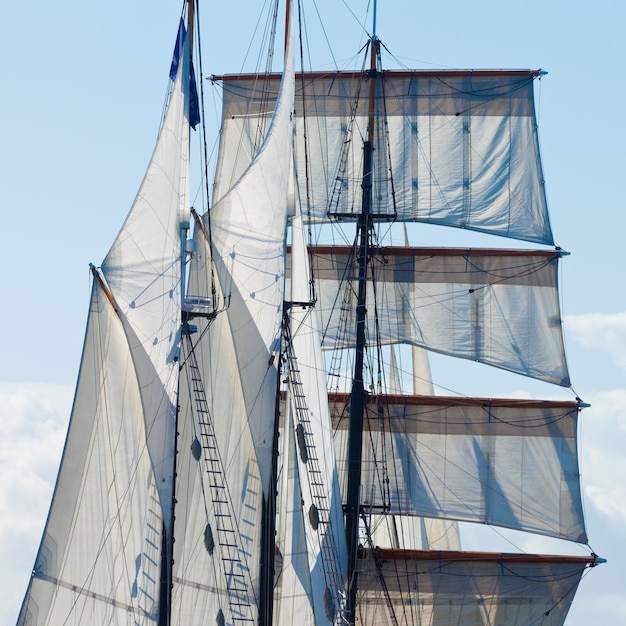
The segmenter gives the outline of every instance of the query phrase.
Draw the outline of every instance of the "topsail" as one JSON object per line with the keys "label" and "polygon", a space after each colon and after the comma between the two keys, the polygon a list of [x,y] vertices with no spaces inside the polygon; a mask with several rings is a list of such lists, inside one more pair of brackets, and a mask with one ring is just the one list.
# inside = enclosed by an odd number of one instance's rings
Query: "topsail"
{"label": "topsail", "polygon": [[[543,244],[553,244],[537,140],[532,82],[541,72],[519,71],[449,71],[384,71],[376,82],[374,135],[380,148],[374,156],[373,170],[374,184],[372,214],[375,218],[425,222],[480,231]],[[364,135],[368,122],[368,104],[363,96],[370,87],[366,73],[315,73],[297,76],[296,111],[297,138],[295,148],[301,197],[306,197],[306,184],[310,185],[311,204],[308,218],[317,221],[358,216],[363,146],[353,138]],[[223,76],[224,98],[220,166],[238,172],[239,155],[251,152],[259,117],[264,114],[260,106],[273,101],[280,77],[275,75],[262,95],[256,77]],[[318,166],[305,184],[305,155]],[[216,191],[217,195],[230,184],[220,177]],[[304,146],[304,120],[312,130]]]}

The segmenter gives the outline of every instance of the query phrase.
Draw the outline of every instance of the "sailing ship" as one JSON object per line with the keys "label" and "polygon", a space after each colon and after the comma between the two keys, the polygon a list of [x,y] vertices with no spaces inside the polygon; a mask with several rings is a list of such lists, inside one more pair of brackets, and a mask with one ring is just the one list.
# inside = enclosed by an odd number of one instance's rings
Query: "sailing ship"
{"label": "sailing ship", "polygon": [[[203,70],[197,50],[198,0],[185,0],[175,45],[168,102],[152,158],[127,218],[100,267],[91,266],[93,285],[81,365],[66,443],[49,514],[17,625],[55,624],[293,624],[563,624],[581,576],[602,558],[461,551],[458,522],[482,523],[586,544],[577,455],[577,420],[583,401],[541,401],[434,394],[428,352],[469,360],[569,388],[557,287],[557,268],[564,251],[553,245],[538,147],[533,88],[542,71],[385,70],[374,22],[360,71],[295,71],[296,9],[287,6],[283,71],[209,77],[224,90],[218,161],[211,195],[204,161],[205,198],[200,208],[191,207],[190,137],[203,134]],[[410,246],[406,224],[431,224],[528,242],[538,249],[421,247]]]}

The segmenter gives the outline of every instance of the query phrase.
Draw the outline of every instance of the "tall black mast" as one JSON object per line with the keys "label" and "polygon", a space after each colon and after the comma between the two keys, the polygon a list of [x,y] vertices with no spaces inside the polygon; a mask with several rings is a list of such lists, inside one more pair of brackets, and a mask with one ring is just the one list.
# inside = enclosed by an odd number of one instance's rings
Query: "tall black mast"
{"label": "tall black mast", "polygon": [[375,103],[379,41],[374,33],[370,41],[370,68],[368,72],[369,88],[369,111],[367,137],[363,145],[362,206],[357,226],[358,252],[358,288],[356,314],[356,350],[354,370],[350,401],[348,452],[348,482],[345,513],[348,554],[348,587],[346,611],[346,618],[349,624],[354,624],[356,616],[356,598],[358,586],[357,555],[359,544],[360,492],[364,410],[365,405],[364,366],[364,355],[366,343],[365,327],[366,313],[366,287],[370,237],[372,222],[371,210],[372,198],[372,162],[375,115]]}
{"label": "tall black mast", "polygon": [[[174,455],[172,469],[173,480],[172,485],[171,520],[169,528],[163,522],[161,544],[161,553],[158,626],[170,626],[171,620],[174,554],[174,535],[176,492],[176,467],[178,440],[179,407],[177,403],[174,430]],[[181,243],[180,255],[181,273],[181,343],[190,331],[183,313],[185,292],[185,275],[186,241],[189,228],[189,223],[182,223],[180,231]],[[189,43],[189,49],[193,51],[193,30],[195,15],[195,0],[188,0],[187,9],[187,35]],[[180,384],[180,374],[177,382]]]}
{"label": "tall black mast", "polygon": [[[272,461],[269,492],[263,497],[263,504],[261,528],[260,583],[259,614],[258,626],[271,626],[273,622],[274,606],[274,577],[275,573],[277,496],[278,468],[279,423],[280,405],[280,370],[282,359],[282,353],[277,364],[276,399],[275,405],[272,450]],[[286,0],[285,35],[284,50],[287,51],[289,32],[291,27],[290,20],[291,0]],[[282,323],[286,323],[284,315]]]}

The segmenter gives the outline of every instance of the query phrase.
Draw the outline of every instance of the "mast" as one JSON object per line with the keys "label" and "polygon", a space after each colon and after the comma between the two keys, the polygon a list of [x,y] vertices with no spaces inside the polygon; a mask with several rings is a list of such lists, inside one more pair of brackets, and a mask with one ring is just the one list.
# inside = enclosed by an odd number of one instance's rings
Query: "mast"
{"label": "mast", "polygon": [[358,587],[357,556],[359,544],[360,492],[365,391],[363,377],[366,337],[365,333],[367,282],[367,271],[369,252],[369,240],[371,228],[372,176],[372,160],[375,114],[375,106],[377,67],[379,44],[377,37],[373,34],[370,41],[369,98],[369,113],[367,137],[363,144],[362,202],[361,211],[357,225],[357,236],[359,240],[358,257],[358,291],[356,313],[356,350],[354,371],[350,401],[348,452],[348,481],[345,512],[348,553],[348,586],[346,614],[348,624],[354,624],[356,617],[356,596]]}
{"label": "mast", "polygon": [[[260,565],[260,593],[259,626],[269,626],[273,623],[274,605],[273,599],[274,595],[274,580],[276,537],[276,520],[277,510],[276,505],[278,474],[279,419],[280,407],[280,383],[281,377],[280,374],[277,378],[276,391],[276,402],[275,406],[272,451],[272,459],[270,491],[263,501]],[[283,360],[279,358],[279,363]]]}
{"label": "mast", "polygon": [[[272,439],[270,487],[267,494],[263,499],[263,507],[261,525],[260,583],[259,620],[259,626],[271,626],[273,622],[274,608],[274,588],[276,541],[277,496],[279,440],[280,388],[281,381],[280,370],[282,359],[282,352],[277,367],[276,393]],[[285,28],[283,53],[287,54],[289,39],[291,0],[286,0],[285,7]],[[283,300],[283,323],[287,323],[284,315],[285,305]]]}
{"label": "mast", "polygon": [[[162,534],[159,597],[159,611],[158,626],[170,626],[171,622],[172,598],[173,583],[175,510],[176,500],[176,477],[179,419],[180,406],[177,402],[174,426],[174,452],[172,472],[172,499],[171,504],[172,516],[169,528],[163,523]],[[190,225],[188,221],[183,221],[180,225],[179,233],[180,237],[180,277],[181,281],[180,298],[180,313],[181,343],[184,336],[190,332],[187,318],[184,311],[186,276],[186,242]],[[195,12],[195,0],[188,0],[187,11],[187,34],[190,50],[193,50],[193,28]],[[176,398],[180,391],[180,374],[177,383]]]}

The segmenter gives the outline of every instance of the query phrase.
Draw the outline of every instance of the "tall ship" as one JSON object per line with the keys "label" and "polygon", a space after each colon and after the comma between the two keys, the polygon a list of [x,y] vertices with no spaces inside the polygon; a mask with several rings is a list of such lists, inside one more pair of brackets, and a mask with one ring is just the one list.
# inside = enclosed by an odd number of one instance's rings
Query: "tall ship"
{"label": "tall ship", "polygon": [[[175,41],[166,107],[154,151],[128,216],[100,266],[90,265],[93,279],[84,346],[69,429],[48,517],[17,626],[70,625],[353,625],[504,626],[564,624],[581,577],[602,560],[589,548],[587,557],[462,550],[458,524],[481,524],[589,545],[583,515],[578,459],[577,421],[584,404],[574,393],[568,402],[444,394],[432,379],[429,357],[467,360],[571,389],[564,349],[557,274],[564,251],[553,243],[538,145],[533,87],[542,70],[394,70],[383,67],[385,47],[376,34],[376,7],[360,70],[304,71],[300,1],[272,7],[269,31],[270,57],[285,57],[280,71],[205,76],[200,48],[198,0],[185,0]],[[209,180],[203,92],[210,81],[222,88],[223,108],[215,176]],[[413,233],[432,233],[432,226],[470,236],[471,230],[521,247],[413,246]]]}

